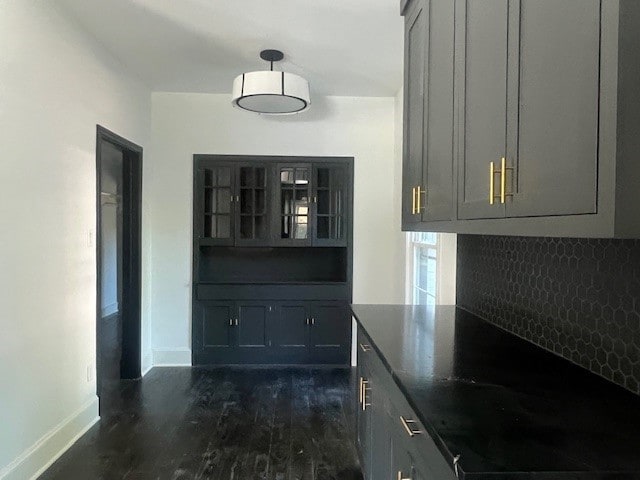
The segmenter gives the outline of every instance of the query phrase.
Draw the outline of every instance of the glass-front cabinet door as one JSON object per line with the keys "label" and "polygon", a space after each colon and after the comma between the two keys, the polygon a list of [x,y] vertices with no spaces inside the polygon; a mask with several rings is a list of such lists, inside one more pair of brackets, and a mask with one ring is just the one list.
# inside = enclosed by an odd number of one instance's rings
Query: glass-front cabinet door
{"label": "glass-front cabinet door", "polygon": [[311,189],[312,168],[310,164],[279,164],[278,169],[278,206],[277,210],[278,214],[277,231],[275,237],[275,243],[282,245],[297,245],[302,246],[311,244],[312,227],[311,218]]}
{"label": "glass-front cabinet door", "polygon": [[203,214],[202,237],[208,244],[227,245],[234,245],[234,194],[233,190],[234,178],[234,168],[229,165],[220,165],[218,166],[208,166],[203,169],[201,177],[204,184],[202,188],[203,196],[202,202]]}
{"label": "glass-front cabinet door", "polygon": [[319,165],[314,167],[313,177],[314,191],[315,221],[314,230],[314,245],[335,246],[346,246],[347,242],[348,209],[349,203],[348,195],[349,173],[348,169],[342,165]]}
{"label": "glass-front cabinet door", "polygon": [[239,210],[236,228],[236,245],[265,245],[269,243],[269,222],[268,167],[256,165],[244,165],[238,167],[238,181],[237,198]]}

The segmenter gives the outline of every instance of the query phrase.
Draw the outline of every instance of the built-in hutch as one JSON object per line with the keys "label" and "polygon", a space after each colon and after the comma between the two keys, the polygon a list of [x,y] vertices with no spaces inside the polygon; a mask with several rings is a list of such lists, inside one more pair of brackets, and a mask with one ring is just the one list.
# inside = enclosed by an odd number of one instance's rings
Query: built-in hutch
{"label": "built-in hutch", "polygon": [[350,364],[351,321],[348,307],[352,293],[352,200],[353,158],[194,155],[193,247],[193,364]]}

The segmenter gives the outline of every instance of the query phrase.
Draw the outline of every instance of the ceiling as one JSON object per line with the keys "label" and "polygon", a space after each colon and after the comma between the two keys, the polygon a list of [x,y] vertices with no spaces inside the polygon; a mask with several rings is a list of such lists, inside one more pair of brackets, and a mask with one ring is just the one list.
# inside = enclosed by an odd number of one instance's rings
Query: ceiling
{"label": "ceiling", "polygon": [[259,52],[267,47],[283,50],[286,58],[274,67],[302,75],[309,80],[312,92],[322,95],[361,96],[393,96],[401,86],[403,54],[403,21],[399,14],[399,0],[58,0],[58,4],[154,91],[220,93],[230,93],[233,77],[247,71],[266,69],[268,64],[259,59]]}

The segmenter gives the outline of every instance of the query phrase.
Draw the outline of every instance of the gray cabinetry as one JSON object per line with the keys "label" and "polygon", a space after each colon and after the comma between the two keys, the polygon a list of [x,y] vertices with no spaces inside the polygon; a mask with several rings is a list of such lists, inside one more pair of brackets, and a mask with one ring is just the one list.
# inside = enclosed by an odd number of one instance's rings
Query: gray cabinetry
{"label": "gray cabinetry", "polygon": [[275,157],[230,155],[194,155],[193,228],[193,300],[192,359],[194,364],[325,364],[345,366],[350,364],[351,338],[351,317],[347,309],[352,293],[352,267],[353,157]]}
{"label": "gray cabinetry", "polygon": [[[430,182],[446,184],[436,173],[445,161],[435,161],[436,171],[432,166],[434,138],[447,138],[441,130],[435,136],[430,133],[449,124],[442,107],[436,108],[430,88],[435,88],[433,72],[443,73],[448,69],[430,66],[440,49],[434,49],[442,23],[433,21],[439,6],[435,0],[412,0],[403,6],[408,28],[413,24],[408,20],[419,10],[424,10],[424,72],[406,67],[405,90],[407,98],[405,117],[405,171],[403,175],[403,229],[465,233],[594,237],[640,237],[640,166],[636,160],[640,125],[640,97],[635,86],[640,82],[640,4],[632,0],[455,0],[448,5],[454,9],[455,43],[453,93],[453,156],[450,164],[457,178],[452,193],[456,210],[453,216],[428,215]],[[417,136],[418,126],[411,109],[418,85],[423,85],[424,113],[422,144]],[[415,216],[410,214],[416,185],[426,185],[426,209]],[[407,152],[423,146],[423,171],[418,173]],[[419,66],[420,60],[406,53],[406,59]],[[438,92],[445,92],[443,76]]]}
{"label": "gray cabinetry", "polygon": [[455,476],[452,467],[448,465],[424,427],[416,418],[415,414],[374,349],[360,327],[358,331],[357,362],[358,386],[357,444],[362,463],[365,480],[409,479],[414,480],[454,480]]}
{"label": "gray cabinetry", "polygon": [[454,214],[453,191],[453,119],[454,103],[453,91],[454,27],[454,3],[448,0],[415,0],[408,9],[406,20],[405,47],[404,121],[403,182],[403,224],[411,224],[427,221],[451,220]]}
{"label": "gray cabinetry", "polygon": [[519,84],[510,88],[510,92],[518,93],[518,101],[510,102],[510,108],[517,110],[510,115],[510,125],[516,125],[508,131],[514,138],[508,141],[507,163],[514,169],[507,172],[508,187],[514,196],[506,204],[506,216],[519,216],[597,214],[598,133],[601,7],[600,0],[522,0],[513,4],[512,15],[517,17],[510,23],[516,31],[511,48],[510,80]]}
{"label": "gray cabinetry", "polygon": [[458,79],[457,83],[460,106],[458,159],[459,165],[459,203],[458,214],[460,219],[494,218],[504,216],[504,205],[499,202],[489,202],[490,188],[489,168],[491,161],[498,165],[506,150],[507,92],[508,16],[509,15],[508,0],[463,1],[456,2],[458,8],[456,21],[458,42],[457,49],[458,59],[456,67]]}

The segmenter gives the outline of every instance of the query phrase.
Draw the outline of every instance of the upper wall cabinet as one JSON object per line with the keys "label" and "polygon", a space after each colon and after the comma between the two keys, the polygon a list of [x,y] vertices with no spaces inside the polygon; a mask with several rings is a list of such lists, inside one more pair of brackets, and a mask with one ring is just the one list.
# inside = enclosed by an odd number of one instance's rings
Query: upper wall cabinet
{"label": "upper wall cabinet", "polygon": [[414,0],[408,8],[405,20],[404,144],[403,161],[403,192],[402,215],[404,225],[417,224],[424,222],[452,220],[454,216],[453,193],[453,124],[454,102],[453,66],[454,52],[454,4],[449,0]]}
{"label": "upper wall cabinet", "polygon": [[280,161],[280,157],[269,160],[250,161],[243,157],[196,155],[194,166],[194,230],[197,241],[201,246],[305,247],[310,246],[347,247],[351,220],[352,198],[352,163],[346,159],[331,158],[325,159],[309,158],[308,162],[298,163],[289,159]]}
{"label": "upper wall cabinet", "polygon": [[[418,73],[410,67],[422,60],[406,55],[405,88],[405,140],[404,205],[426,207],[422,212],[403,216],[403,229],[488,234],[599,237],[640,237],[640,162],[636,161],[640,140],[640,95],[636,86],[640,81],[640,4],[633,0],[456,0],[447,6],[454,10],[455,34],[453,96],[453,122],[433,102],[431,71],[450,72],[445,67],[434,67],[434,38],[445,37],[438,32],[446,22],[436,22],[433,17],[438,10],[436,0],[411,0],[404,6],[408,39],[416,12],[426,12],[422,44],[425,68]],[[433,162],[442,173],[444,160],[433,160],[434,128],[439,128],[436,141],[454,138],[450,166],[457,179],[448,198],[453,216],[428,216],[423,190],[412,190],[417,184],[425,185],[428,199],[431,184],[448,185],[441,173],[433,174]],[[422,144],[415,137],[420,128],[412,126],[412,107],[418,86],[424,84],[424,117]],[[423,146],[423,172],[418,172],[411,154],[417,144]],[[441,99],[445,87],[438,87],[436,96]],[[406,42],[408,51],[419,48]],[[453,136],[444,129],[452,125]]]}
{"label": "upper wall cabinet", "polygon": [[269,169],[265,165],[247,163],[243,164],[221,162],[213,164],[201,164],[197,166],[198,174],[194,176],[197,197],[202,209],[200,238],[208,245],[230,246],[235,245],[260,245],[270,241],[269,220]]}

